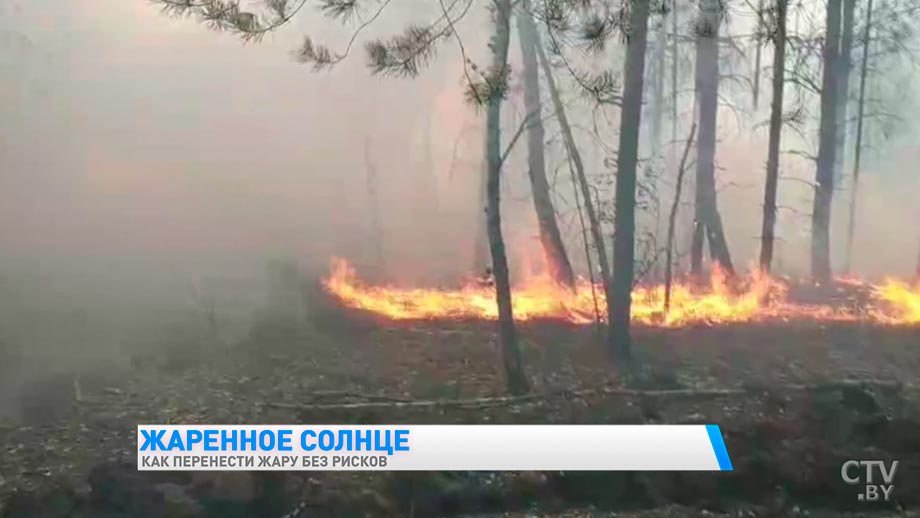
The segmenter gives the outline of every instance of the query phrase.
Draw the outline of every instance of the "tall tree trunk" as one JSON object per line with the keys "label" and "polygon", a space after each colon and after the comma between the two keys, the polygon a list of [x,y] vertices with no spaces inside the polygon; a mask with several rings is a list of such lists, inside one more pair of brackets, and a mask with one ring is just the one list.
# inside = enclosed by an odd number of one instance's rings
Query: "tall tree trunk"
{"label": "tall tree trunk", "polygon": [[622,107],[620,115],[619,138],[615,195],[615,213],[613,253],[613,277],[611,283],[611,298],[608,302],[608,320],[610,327],[608,335],[608,345],[617,355],[622,365],[628,368],[632,363],[630,323],[631,313],[631,296],[634,279],[636,190],[639,135],[641,119],[645,61],[650,0],[632,0],[627,29],[627,40]]}
{"label": "tall tree trunk", "polygon": [[539,33],[536,33],[538,39],[536,43],[537,55],[547,83],[550,96],[560,128],[564,144],[571,160],[576,174],[577,184],[585,203],[585,207],[588,218],[589,229],[598,258],[598,263],[607,300],[610,300],[610,270],[599,219],[593,201],[582,158],[575,141],[553,74],[544,50],[539,39]]}
{"label": "tall tree trunk", "polygon": [[852,60],[851,56],[854,25],[855,0],[844,0],[842,7],[842,28],[839,54],[836,68],[838,104],[836,115],[836,143],[834,177],[842,177],[845,163],[845,150],[848,134],[847,129],[848,125],[849,89]]}
{"label": "tall tree trunk", "polygon": [[[678,140],[678,130],[680,99],[678,88],[679,64],[679,33],[678,0],[672,0],[671,7],[671,40],[670,44],[671,50],[671,140],[671,167],[678,167],[677,161],[678,151],[675,145]],[[675,266],[679,268],[679,257]],[[695,257],[692,253],[690,257]]]}
{"label": "tall tree trunk", "polygon": [[554,282],[574,290],[574,273],[565,249],[557,221],[546,173],[544,149],[545,145],[545,130],[542,122],[539,77],[536,46],[538,39],[535,25],[530,15],[529,1],[524,0],[521,13],[516,16],[523,64],[524,102],[526,116],[529,120],[527,124],[528,150],[528,171],[539,230],[539,234],[548,270]]}
{"label": "tall tree trunk", "polygon": [[[671,72],[671,132],[672,150],[676,149],[673,145],[677,142],[679,111],[679,103],[678,80],[679,66],[678,43],[678,29],[679,25],[677,8],[678,4],[677,0],[672,0],[671,9]],[[671,161],[676,165],[676,152],[675,150]]]}
{"label": "tall tree trunk", "polygon": [[[666,164],[666,157],[662,143],[662,127],[665,110],[664,99],[666,57],[667,41],[667,15],[663,11],[660,15],[655,37],[655,45],[653,54],[652,93],[651,99],[650,144],[651,152],[649,157],[651,161],[654,174],[652,180],[652,187],[655,197],[661,200],[661,180],[664,175]],[[664,215],[660,209],[660,203],[656,202],[653,206],[655,211],[654,244],[655,248],[659,249],[658,240],[664,221]],[[653,266],[653,275],[657,279],[660,266],[659,260],[655,259]]]}
{"label": "tall tree trunk", "polygon": [[698,277],[702,272],[702,246],[703,236],[708,240],[711,256],[727,274],[734,275],[734,270],[718,209],[714,175],[717,125],[719,73],[719,27],[722,14],[721,0],[702,0],[700,5],[699,22],[697,28],[695,79],[699,132],[697,147],[696,193],[696,216],[692,254],[692,273]]}
{"label": "tall tree trunk", "polygon": [[852,247],[855,227],[856,209],[856,203],[858,192],[861,161],[862,140],[864,117],[866,83],[871,36],[872,10],[873,0],[868,0],[867,6],[866,23],[864,30],[864,45],[860,76],[856,138],[854,154],[853,175],[850,197],[848,229],[846,247],[845,271],[850,274],[851,268]]}
{"label": "tall tree trunk", "polygon": [[811,268],[812,277],[816,282],[827,283],[831,281],[830,236],[830,223],[834,181],[834,167],[836,151],[836,113],[838,105],[838,83],[835,74],[840,38],[841,0],[827,0],[827,27],[823,53],[823,71],[821,101],[821,112],[819,134],[819,145],[816,170],[815,189],[812,217]]}
{"label": "tall tree trunk", "polygon": [[761,237],[760,268],[763,273],[770,273],[774,249],[779,156],[783,119],[783,93],[786,38],[786,24],[787,0],[776,0],[776,31],[774,37],[773,75],[772,84],[772,96],[766,176],[764,195],[763,214]]}
{"label": "tall tree trunk", "polygon": [[[513,314],[509,272],[501,226],[500,207],[500,197],[502,160],[500,119],[503,97],[494,94],[488,99],[486,129],[486,157],[488,166],[487,185],[487,231],[492,261],[498,311],[501,350],[508,388],[512,394],[526,393],[529,389],[529,384],[523,369]],[[490,73],[503,78],[506,74],[510,32],[511,0],[496,0],[494,16],[495,30],[492,40],[492,63]]]}
{"label": "tall tree trunk", "polygon": [[[477,194],[477,206],[479,210],[476,215],[476,229],[475,240],[473,246],[473,271],[479,274],[484,272],[490,263],[490,255],[488,242],[487,208],[488,164],[487,160],[483,161],[480,177],[480,182]],[[488,134],[485,134],[485,140],[488,140]],[[486,145],[484,141],[484,150]]]}
{"label": "tall tree trunk", "polygon": [[653,51],[650,77],[651,83],[651,100],[649,107],[650,122],[649,127],[649,142],[652,150],[651,157],[657,160],[661,155],[660,149],[661,145],[662,122],[664,113],[664,99],[665,57],[667,42],[667,19],[663,14],[656,31]]}
{"label": "tall tree trunk", "polygon": [[[759,105],[762,52],[762,46],[760,41],[756,41],[754,74],[753,83],[753,107],[755,111],[758,109]],[[759,0],[757,8],[757,29],[759,30],[762,25],[762,21],[764,5],[764,0]]]}

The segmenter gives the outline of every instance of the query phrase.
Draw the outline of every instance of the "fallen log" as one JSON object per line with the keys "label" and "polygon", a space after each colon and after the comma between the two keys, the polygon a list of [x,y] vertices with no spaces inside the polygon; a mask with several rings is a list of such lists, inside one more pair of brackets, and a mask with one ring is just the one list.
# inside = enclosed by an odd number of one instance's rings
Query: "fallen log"
{"label": "fallen log", "polygon": [[594,389],[562,390],[518,396],[500,396],[466,399],[440,400],[406,400],[380,401],[381,396],[364,396],[368,400],[358,402],[309,404],[277,402],[266,403],[270,408],[307,411],[332,410],[383,409],[418,408],[490,408],[538,402],[559,398],[576,399],[594,396],[633,397],[642,398],[714,398],[763,393],[800,392],[820,389],[850,387],[855,388],[900,390],[917,388],[897,381],[877,380],[837,380],[822,383],[805,385],[757,385],[753,384],[727,389],[677,389],[651,390],[631,389],[620,387],[606,387]]}

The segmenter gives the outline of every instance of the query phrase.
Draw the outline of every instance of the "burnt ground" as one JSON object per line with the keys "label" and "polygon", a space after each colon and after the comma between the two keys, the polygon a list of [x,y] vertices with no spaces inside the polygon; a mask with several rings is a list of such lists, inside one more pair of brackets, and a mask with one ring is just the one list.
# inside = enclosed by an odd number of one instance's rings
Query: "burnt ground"
{"label": "burnt ground", "polygon": [[[599,343],[594,329],[549,322],[521,325],[526,365],[536,393],[549,395],[515,403],[422,407],[329,408],[329,404],[397,400],[452,400],[504,394],[492,324],[476,322],[408,323],[380,322],[368,316],[321,305],[314,307],[306,325],[267,322],[254,326],[249,340],[230,346],[181,347],[138,360],[130,373],[85,373],[82,377],[83,401],[62,408],[39,384],[25,398],[31,425],[2,425],[0,438],[0,517],[225,517],[440,516],[680,517],[697,516],[912,516],[910,509],[920,510],[920,396],[916,389],[920,360],[920,328],[888,328],[851,324],[818,325],[812,322],[636,330],[636,349],[642,366],[635,374],[622,378]],[[137,423],[720,423],[736,470],[731,473],[228,473],[138,473],[133,466]],[[900,460],[892,503],[877,505],[857,501],[855,488],[840,482],[840,465],[847,459]],[[630,393],[609,393],[619,386],[637,390]]]}

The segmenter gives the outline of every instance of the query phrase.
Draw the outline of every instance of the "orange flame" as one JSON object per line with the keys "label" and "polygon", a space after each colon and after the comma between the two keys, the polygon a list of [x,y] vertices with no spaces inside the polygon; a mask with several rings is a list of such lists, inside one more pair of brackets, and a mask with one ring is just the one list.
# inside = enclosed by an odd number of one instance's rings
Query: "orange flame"
{"label": "orange flame", "polygon": [[[679,327],[694,324],[734,323],[771,320],[855,321],[860,318],[853,311],[828,305],[790,303],[787,296],[788,286],[781,281],[756,273],[738,281],[736,286],[730,287],[722,273],[715,270],[708,290],[702,291],[681,283],[673,284],[669,312],[663,312],[665,290],[664,286],[638,287],[632,292],[632,317],[634,322],[657,327]],[[333,259],[331,276],[323,280],[324,287],[346,307],[368,311],[395,320],[476,319],[495,320],[498,314],[494,288],[470,282],[458,289],[422,288],[406,288],[387,285],[373,286],[360,283],[353,267],[342,259]],[[602,318],[606,313],[606,304],[602,288],[595,287],[593,295],[590,283],[580,278],[574,291],[559,287],[545,277],[537,277],[515,287],[512,294],[512,305],[515,318],[521,321],[537,319],[559,319],[578,324],[592,323],[595,318],[595,295]],[[862,318],[889,325],[920,324],[920,288],[913,288],[901,281],[889,280],[884,285],[872,286],[872,305]]]}
{"label": "orange flame", "polygon": [[912,286],[905,282],[895,279],[887,279],[883,285],[873,287],[874,298],[887,306],[887,312],[879,311],[874,316],[877,320],[895,324],[920,324],[920,283]]}

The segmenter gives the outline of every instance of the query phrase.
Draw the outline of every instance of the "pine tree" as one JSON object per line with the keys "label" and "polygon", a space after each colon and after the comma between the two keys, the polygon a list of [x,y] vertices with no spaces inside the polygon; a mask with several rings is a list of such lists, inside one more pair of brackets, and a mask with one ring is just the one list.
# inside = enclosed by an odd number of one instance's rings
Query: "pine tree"
{"label": "pine tree", "polygon": [[529,0],[522,0],[521,8],[516,15],[517,24],[523,64],[524,106],[527,119],[528,176],[530,181],[539,234],[548,271],[555,282],[570,289],[574,289],[575,285],[574,273],[566,251],[558,225],[547,176],[544,150],[545,146],[545,131],[543,123],[537,54],[538,36],[535,25],[530,13],[531,8]]}
{"label": "pine tree", "polygon": [[704,238],[708,241],[712,257],[727,274],[734,275],[734,270],[717,203],[715,180],[715,157],[717,133],[718,93],[720,75],[719,66],[719,34],[723,11],[721,0],[701,0],[696,29],[696,50],[695,83],[698,128],[695,208],[696,212],[691,253],[691,271],[697,277],[702,274],[702,261]]}
{"label": "pine tree", "polygon": [[641,120],[650,0],[631,0],[626,35],[626,58],[624,66],[624,84],[618,149],[613,250],[613,269],[611,283],[611,298],[608,302],[608,320],[609,324],[608,345],[618,358],[622,366],[628,368],[632,363],[632,341],[630,328],[631,310],[631,297],[634,280],[636,192],[639,137]]}
{"label": "pine tree", "polygon": [[827,283],[831,282],[830,240],[830,229],[831,209],[834,187],[834,168],[837,145],[836,136],[839,81],[836,72],[839,57],[842,1],[853,0],[828,0],[826,16],[826,31],[824,43],[819,138],[812,220],[811,261],[811,275],[816,282]]}
{"label": "pine tree", "polygon": [[771,271],[774,247],[777,203],[777,188],[779,173],[779,161],[780,145],[783,121],[783,101],[785,68],[787,0],[777,0],[773,13],[772,38],[774,45],[771,112],[770,119],[766,179],[764,194],[760,257],[759,265],[764,274]]}

